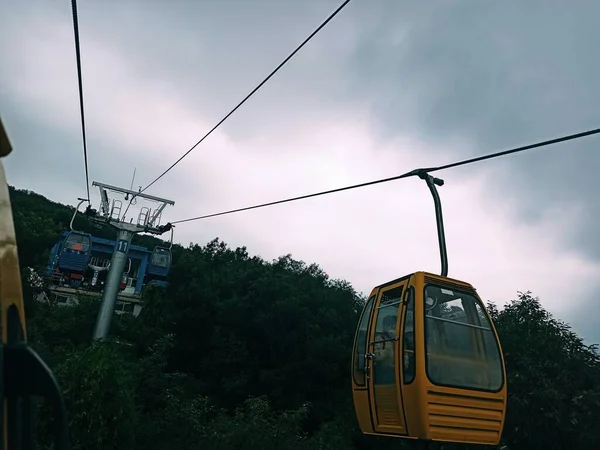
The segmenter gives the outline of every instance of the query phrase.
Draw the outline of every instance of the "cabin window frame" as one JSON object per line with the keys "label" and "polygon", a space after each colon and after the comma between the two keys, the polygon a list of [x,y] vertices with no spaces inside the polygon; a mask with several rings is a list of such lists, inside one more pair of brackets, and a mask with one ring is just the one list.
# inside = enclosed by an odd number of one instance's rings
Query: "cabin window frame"
{"label": "cabin window frame", "polygon": [[[89,253],[92,245],[92,240],[89,235],[85,234],[77,233],[71,233],[64,239],[63,249],[72,250],[72,246],[75,244],[81,244],[83,249],[79,251],[85,253]],[[78,237],[80,240],[72,240],[73,237]]]}
{"label": "cabin window frame", "polygon": [[[398,360],[397,344],[400,340],[400,330],[399,326],[402,318],[402,311],[404,303],[403,298],[406,291],[406,285],[403,283],[392,283],[380,288],[378,293],[370,320],[373,331],[373,340],[368,342],[368,349],[375,355],[377,354],[377,345],[381,345],[384,350],[387,344],[392,345],[393,358],[392,356],[393,365],[386,373],[393,376],[395,385],[400,377],[400,371],[402,366],[402,362]],[[385,315],[380,323],[381,314],[381,310],[392,307],[395,311],[394,329],[392,337],[389,334],[389,330],[385,332],[384,320],[391,315]],[[376,355],[372,375],[374,385],[388,384],[380,380],[382,375],[385,379],[385,368],[389,369],[389,364],[384,364],[379,370],[376,367],[378,363]],[[398,296],[388,296],[390,292],[396,291],[399,290]],[[391,300],[382,305],[385,296]],[[388,337],[381,337],[377,338],[377,335],[385,335]],[[375,316],[375,310],[377,310],[377,315]],[[377,371],[383,369],[382,373]]]}
{"label": "cabin window frame", "polygon": [[[353,351],[352,364],[352,375],[354,383],[358,386],[367,386],[366,355],[368,353],[369,339],[369,332],[371,325],[371,318],[374,310],[374,306],[378,297],[378,293],[377,293],[370,296],[365,304],[358,323],[355,339],[355,343]],[[364,343],[362,351],[363,361],[362,367],[357,367],[360,362],[359,354],[361,327],[366,320],[366,327],[364,331]],[[363,381],[357,381],[357,374],[362,373]]]}
{"label": "cabin window frame", "polygon": [[[499,337],[492,320],[482,301],[476,294],[458,286],[449,286],[444,283],[437,284],[429,282],[423,285],[421,306],[423,313],[423,318],[422,322],[423,328],[423,350],[426,376],[431,383],[437,386],[446,387],[464,390],[497,393],[501,391],[505,385],[505,375],[503,367],[503,362],[502,353],[499,342]],[[478,306],[482,309],[489,324],[489,328],[474,324],[461,322],[448,319],[428,316],[438,322],[462,326],[475,330],[487,331],[491,331],[494,339],[494,348],[496,352],[500,366],[500,381],[498,389],[488,389],[476,386],[462,385],[458,385],[440,382],[441,380],[434,380],[429,373],[429,363],[427,339],[427,323],[428,317],[425,309],[426,291],[429,286],[442,289],[451,289],[457,297],[466,296],[473,298]],[[485,340],[482,341],[483,347],[485,347]]]}
{"label": "cabin window frame", "polygon": [[[170,251],[167,249],[161,248],[162,251],[156,251],[156,248],[152,253],[150,259],[150,265],[157,267],[164,268],[162,269],[170,268],[172,256]],[[155,258],[165,258],[166,265],[161,263],[155,262]]]}
{"label": "cabin window frame", "polygon": [[[402,356],[401,360],[402,370],[402,381],[404,385],[409,385],[414,382],[416,375],[417,353],[416,332],[415,327],[416,329],[416,294],[414,286],[409,285],[405,292],[406,298],[404,305],[404,314],[401,328],[402,336]],[[407,333],[405,333],[407,322],[409,309],[409,305],[412,300],[412,322],[413,328],[411,333],[413,346],[412,351],[412,368],[410,377],[407,377],[405,361],[406,359],[407,343],[406,341]]]}

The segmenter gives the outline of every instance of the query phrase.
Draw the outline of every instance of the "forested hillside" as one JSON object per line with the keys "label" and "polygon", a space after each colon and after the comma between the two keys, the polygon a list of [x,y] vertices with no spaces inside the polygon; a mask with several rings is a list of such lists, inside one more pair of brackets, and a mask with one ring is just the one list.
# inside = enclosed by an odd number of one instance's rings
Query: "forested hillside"
{"label": "forested hillside", "polygon": [[[83,299],[78,306],[68,308],[32,302],[32,286],[25,286],[29,337],[33,346],[53,369],[65,394],[71,425],[71,438],[75,449],[97,450],[114,449],[384,449],[413,448],[414,444],[400,440],[362,436],[357,426],[352,404],[349,374],[353,333],[364,301],[345,280],[331,280],[317,265],[296,261],[289,254],[271,262],[249,255],[245,248],[231,249],[217,238],[205,245],[174,246],[174,262],[167,290],[154,288],[146,292],[141,316],[115,316],[109,342],[90,344],[91,332],[98,308],[97,300]],[[539,300],[526,291],[501,310],[488,304],[499,331],[507,364],[509,399],[503,446],[508,449],[600,449],[600,429],[595,422],[600,415],[600,356],[563,323],[544,311]],[[42,269],[61,231],[67,228],[74,208],[51,202],[38,194],[11,189],[21,266]],[[38,440],[48,449],[50,415],[42,404],[38,411]],[[80,216],[75,227],[114,240],[114,231],[96,227]],[[137,243],[153,247],[157,239],[136,236]],[[456,445],[435,446],[431,448],[458,449]]]}

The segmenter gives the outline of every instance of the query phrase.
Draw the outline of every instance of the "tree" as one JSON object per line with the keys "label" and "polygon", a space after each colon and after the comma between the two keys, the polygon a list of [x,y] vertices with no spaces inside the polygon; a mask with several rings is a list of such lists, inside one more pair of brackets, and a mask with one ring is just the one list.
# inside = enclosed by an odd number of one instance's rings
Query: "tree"
{"label": "tree", "polygon": [[600,358],[595,348],[587,346],[565,323],[556,319],[542,307],[540,301],[529,292],[525,292],[499,312],[496,308],[490,308],[499,333],[506,361],[509,392],[508,409],[504,438],[510,448],[575,448],[579,449],[596,448],[600,442],[600,430],[590,422],[600,414]]}
{"label": "tree", "polygon": [[[70,431],[73,448],[106,450],[111,449],[134,448],[136,433],[131,432],[137,428],[139,421],[139,413],[135,395],[135,382],[138,375],[136,365],[122,354],[112,343],[102,343],[96,342],[89,346],[75,349],[67,355],[53,368],[63,390],[70,420]],[[51,413],[42,409],[42,440],[49,444],[51,436],[49,422],[52,418]]]}

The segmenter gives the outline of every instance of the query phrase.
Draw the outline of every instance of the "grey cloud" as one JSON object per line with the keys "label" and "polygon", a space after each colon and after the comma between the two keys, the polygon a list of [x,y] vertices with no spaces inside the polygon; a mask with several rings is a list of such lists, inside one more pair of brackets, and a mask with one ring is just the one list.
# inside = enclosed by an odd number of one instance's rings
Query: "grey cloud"
{"label": "grey cloud", "polygon": [[[87,51],[92,40],[127,55],[132,75],[150,79],[175,90],[178,100],[194,108],[209,122],[216,123],[253,88],[319,24],[339,5],[340,1],[299,2],[288,0],[280,2],[262,1],[249,3],[230,1],[227,8],[208,2],[185,2],[166,5],[155,1],[150,8],[147,2],[118,2],[80,4],[79,11],[84,89],[90,90],[90,80],[99,76],[90,72],[90,61],[94,56]],[[345,76],[342,65],[334,62],[351,52],[356,36],[356,15],[352,13],[353,3],[328,25],[255,95],[222,126],[229,137],[237,142],[278,129],[295,130],[305,126],[305,117],[324,121],[347,109],[353,99],[349,78]],[[39,11],[46,11],[68,31],[71,25],[70,8],[53,6],[38,1]],[[13,5],[4,30],[9,34],[11,27],[17,27],[30,13],[32,6]],[[187,147],[167,149],[178,156],[187,151]],[[209,129],[198,125],[198,139]],[[88,101],[88,116],[93,115]]]}
{"label": "grey cloud", "polygon": [[[75,204],[77,197],[86,197],[82,142],[78,123],[74,124],[72,133],[36,121],[29,110],[18,103],[7,93],[2,92],[0,96],[4,110],[11,114],[3,114],[3,119],[15,151],[8,157],[6,163],[8,180],[10,184],[35,191],[48,196],[53,200],[68,204]],[[95,132],[92,126],[87,134],[89,153],[88,159],[90,174],[90,182],[95,181],[118,185],[123,184],[123,180],[131,180],[133,167],[137,167],[138,173],[154,173],[155,167],[146,160],[126,152],[114,152],[114,141]],[[90,186],[93,199],[97,193]]]}
{"label": "grey cloud", "polygon": [[[600,5],[594,2],[571,3],[539,1],[525,4],[521,2],[461,2],[445,3],[436,8],[412,8],[403,12],[404,2],[390,10],[382,9],[381,28],[386,28],[392,15],[398,19],[397,28],[406,27],[405,38],[397,45],[382,39],[378,29],[364,39],[349,63],[349,73],[353,74],[356,90],[371,98],[383,138],[409,131],[416,132],[442,150],[446,141],[463,138],[473,142],[471,148],[465,148],[465,155],[495,151],[596,127],[600,124],[600,112],[597,107],[600,97],[600,63],[593,57],[600,35],[597,25]],[[497,161],[505,167],[503,178],[489,182],[519,192],[523,219],[536,220],[538,212],[559,200],[581,202],[588,206],[588,223],[595,223],[600,217],[600,204],[596,203],[592,183],[596,170],[600,165],[600,154],[595,150],[600,142],[594,137],[553,148]],[[573,243],[589,255],[600,259],[600,242],[594,225],[573,233]],[[368,89],[363,87],[368,78]]]}
{"label": "grey cloud", "polygon": [[[586,344],[598,344],[600,341],[600,334],[598,330],[598,326],[600,322],[596,314],[596,302],[591,299],[588,303],[583,305],[573,314],[569,324],[576,333],[583,339]],[[597,300],[595,297],[593,300]]]}
{"label": "grey cloud", "polygon": [[[169,4],[154,3],[152,8],[145,8],[143,2],[128,2],[117,5],[93,4],[81,6],[81,27],[88,26],[88,36],[122,48],[128,54],[136,56],[129,62],[148,77],[164,80],[178,88],[181,100],[196,107],[204,115],[215,122],[221,118],[259,83],[339,5],[340,1],[300,2],[288,0],[279,2],[264,1],[250,2],[229,1],[227,8],[208,2]],[[342,75],[342,66],[330,63],[341,54],[351,52],[355,18],[351,13],[352,4],[330,23],[260,90],[247,104],[228,120],[224,127],[232,138],[241,140],[249,136],[267,132],[272,128],[301,120],[307,113],[322,116],[342,108],[350,99],[348,81]],[[86,31],[82,27],[82,50],[85,54]]]}
{"label": "grey cloud", "polygon": [[[0,98],[4,109],[3,120],[14,150],[12,154],[7,157],[6,163],[8,183],[21,188],[25,186],[29,189],[50,196],[56,201],[74,203],[78,196],[85,197],[85,180],[83,176],[83,161],[80,142],[75,143],[72,136],[48,126],[34,122],[26,109],[14,102],[8,95],[1,93]],[[72,193],[72,186],[80,186],[81,190]],[[60,174],[60,176],[48,176],[48,174]],[[34,125],[36,132],[31,132]]]}
{"label": "grey cloud", "polygon": [[[418,127],[426,138],[442,141],[456,132],[477,139],[477,144],[503,144],[558,132],[561,128],[569,130],[593,123],[598,117],[595,106],[599,93],[594,83],[600,73],[600,66],[592,56],[599,33],[596,28],[600,5],[580,1],[575,8],[570,3],[545,2],[503,3],[463,2],[445,3],[438,8],[404,14],[400,11],[394,12],[398,20],[396,28],[406,28],[405,38],[398,44],[382,41],[379,30],[373,31],[377,36],[363,36],[362,42],[350,64],[349,74],[354,74],[357,89],[364,84],[364,79],[369,78],[372,88],[364,94],[370,96],[375,89],[375,105],[386,128],[398,130],[397,121],[401,117],[406,127]],[[410,110],[404,107],[406,98],[411,99]]]}

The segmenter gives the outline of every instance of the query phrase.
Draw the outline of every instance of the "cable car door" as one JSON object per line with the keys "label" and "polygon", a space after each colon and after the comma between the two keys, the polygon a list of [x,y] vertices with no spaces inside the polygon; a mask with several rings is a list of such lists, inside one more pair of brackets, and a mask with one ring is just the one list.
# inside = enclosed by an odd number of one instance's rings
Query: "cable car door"
{"label": "cable car door", "polygon": [[375,432],[403,435],[407,434],[400,380],[401,380],[400,362],[398,344],[400,333],[400,319],[402,311],[402,299],[407,288],[408,279],[380,288],[374,310],[369,339],[369,399],[371,418]]}

